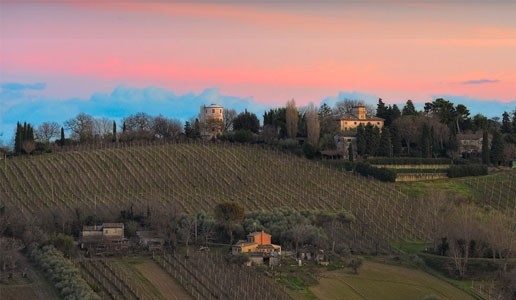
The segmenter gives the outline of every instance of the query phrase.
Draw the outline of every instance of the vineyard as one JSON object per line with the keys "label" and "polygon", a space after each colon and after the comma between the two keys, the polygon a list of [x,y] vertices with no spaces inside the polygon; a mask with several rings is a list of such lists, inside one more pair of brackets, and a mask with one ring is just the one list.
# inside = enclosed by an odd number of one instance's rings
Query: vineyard
{"label": "vineyard", "polygon": [[462,182],[472,190],[476,200],[479,205],[483,206],[487,205],[506,213],[511,216],[515,216],[516,210],[516,172],[512,172],[480,177],[474,177],[462,179]]}
{"label": "vineyard", "polygon": [[421,214],[418,203],[395,189],[394,185],[366,179],[348,173],[330,169],[320,164],[287,154],[250,146],[217,144],[162,144],[84,151],[74,151],[10,160],[0,169],[0,197],[6,200],[6,206],[19,214],[20,221],[37,215],[52,214],[73,218],[77,208],[86,214],[93,214],[95,209],[99,217],[114,219],[122,209],[132,206],[143,211],[148,207],[161,211],[176,208],[189,213],[202,211],[211,212],[214,206],[221,201],[234,200],[240,201],[247,210],[270,210],[280,207],[289,207],[297,209],[344,209],[353,213],[357,220],[352,226],[353,236],[349,237],[358,249],[361,244],[379,244],[378,238],[382,236],[382,243],[391,240],[425,238],[423,231],[415,225]]}

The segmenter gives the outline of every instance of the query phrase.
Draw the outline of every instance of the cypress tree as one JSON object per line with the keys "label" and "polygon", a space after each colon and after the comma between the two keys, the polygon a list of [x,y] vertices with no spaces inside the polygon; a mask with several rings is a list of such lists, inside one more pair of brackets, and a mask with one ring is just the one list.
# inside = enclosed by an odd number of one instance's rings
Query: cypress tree
{"label": "cypress tree", "polygon": [[66,141],[65,140],[65,136],[64,129],[65,128],[61,127],[61,131],[60,144],[62,146],[64,146]]}
{"label": "cypress tree", "polygon": [[421,155],[423,158],[427,158],[431,157],[431,143],[430,139],[431,133],[429,128],[427,124],[425,123],[424,123],[422,128],[421,139]]}
{"label": "cypress tree", "polygon": [[497,166],[503,163],[503,157],[504,147],[503,140],[500,133],[498,131],[494,131],[491,144],[490,155],[491,163]]}
{"label": "cypress tree", "polygon": [[351,163],[352,162],[354,161],[353,148],[352,144],[350,141],[348,148],[348,159]]}
{"label": "cypress tree", "polygon": [[380,147],[379,152],[380,156],[392,157],[393,151],[392,147],[390,131],[389,128],[384,128],[381,133],[380,143]]}
{"label": "cypress tree", "polygon": [[21,153],[22,137],[22,128],[20,122],[17,122],[17,125],[15,135],[15,145],[14,147],[15,153],[19,154]]}
{"label": "cypress tree", "polygon": [[489,147],[488,134],[487,130],[484,130],[483,132],[482,145],[482,163],[487,165],[488,163],[489,165],[490,156],[489,151]]}
{"label": "cypress tree", "polygon": [[393,124],[390,127],[391,142],[392,144],[393,156],[398,157],[401,155],[402,147],[401,140],[401,136],[398,129],[397,125]]}
{"label": "cypress tree", "polygon": [[112,139],[112,142],[116,142],[117,140],[117,132],[116,123],[117,122],[113,121]]}
{"label": "cypress tree", "polygon": [[502,121],[501,132],[504,133],[511,133],[512,129],[510,117],[508,113],[506,112],[504,112],[502,116]]}
{"label": "cypress tree", "polygon": [[404,116],[411,115],[416,115],[417,113],[417,112],[413,103],[412,100],[408,100],[402,111],[402,115]]}
{"label": "cypress tree", "polygon": [[365,128],[366,151],[367,155],[375,156],[378,152],[380,141],[380,135],[379,128],[374,126],[370,124],[368,124]]}
{"label": "cypress tree", "polygon": [[357,133],[356,137],[357,143],[357,151],[358,155],[362,155],[366,154],[366,150],[367,146],[365,130],[363,125],[361,123],[357,128]]}

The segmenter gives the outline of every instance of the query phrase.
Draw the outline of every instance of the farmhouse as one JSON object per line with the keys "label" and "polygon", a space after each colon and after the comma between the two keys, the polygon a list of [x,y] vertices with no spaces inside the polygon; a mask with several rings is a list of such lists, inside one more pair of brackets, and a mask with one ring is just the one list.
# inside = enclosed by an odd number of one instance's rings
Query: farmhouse
{"label": "farmhouse", "polygon": [[375,117],[369,119],[366,115],[366,111],[365,106],[360,106],[352,108],[352,113],[347,116],[340,118],[340,131],[346,131],[353,130],[361,124],[365,126],[369,124],[379,128],[381,130],[384,125],[384,119]]}
{"label": "farmhouse", "polygon": [[271,243],[271,235],[262,231],[260,232],[253,232],[247,235],[247,241],[243,240],[239,240],[232,248],[232,253],[235,254],[245,253],[252,254],[260,254],[264,256],[277,254],[281,254],[281,246],[277,245]]}
{"label": "farmhouse", "polygon": [[139,245],[151,251],[155,251],[162,250],[163,248],[164,242],[164,238],[157,234],[156,232],[152,231],[137,231],[136,234],[139,240]]}
{"label": "farmhouse", "polygon": [[483,138],[483,134],[479,132],[480,133],[472,134],[457,134],[457,138],[459,145],[459,153],[480,153],[481,151]]}
{"label": "farmhouse", "polygon": [[128,242],[124,235],[124,223],[105,223],[98,226],[97,225],[91,226],[84,226],[80,236],[80,243],[81,249],[85,249],[96,254],[109,253],[112,251],[118,251],[126,248]]}

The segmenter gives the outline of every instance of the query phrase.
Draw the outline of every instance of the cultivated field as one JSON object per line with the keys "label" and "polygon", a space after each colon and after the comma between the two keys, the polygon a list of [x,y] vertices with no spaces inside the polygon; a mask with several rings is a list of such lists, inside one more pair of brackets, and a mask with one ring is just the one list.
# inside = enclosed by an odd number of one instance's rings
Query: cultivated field
{"label": "cultivated field", "polygon": [[[0,170],[0,196],[12,210],[20,214],[19,219],[31,219],[35,216],[56,215],[74,217],[78,208],[83,215],[93,214],[95,207],[98,215],[107,219],[114,219],[122,209],[127,209],[132,205],[137,209],[146,210],[147,206],[162,211],[177,209],[187,212],[211,211],[216,204],[222,201],[239,200],[247,210],[270,210],[280,207],[290,207],[298,209],[345,209],[353,213],[358,220],[351,226],[355,243],[387,245],[389,240],[423,238],[425,234],[416,223],[421,212],[418,202],[409,198],[395,189],[394,185],[366,179],[325,167],[315,162],[285,154],[250,146],[207,144],[168,144],[111,149],[58,153],[27,158],[17,158],[10,160]],[[358,244],[353,248],[360,249]]]}
{"label": "cultivated field", "polygon": [[357,275],[348,270],[331,271],[323,273],[318,285],[311,287],[310,290],[319,300],[341,299],[358,300],[368,299],[373,300],[423,299],[427,295],[437,295],[439,299],[468,300],[475,299],[464,292],[441,280],[419,270],[371,262],[365,262]]}

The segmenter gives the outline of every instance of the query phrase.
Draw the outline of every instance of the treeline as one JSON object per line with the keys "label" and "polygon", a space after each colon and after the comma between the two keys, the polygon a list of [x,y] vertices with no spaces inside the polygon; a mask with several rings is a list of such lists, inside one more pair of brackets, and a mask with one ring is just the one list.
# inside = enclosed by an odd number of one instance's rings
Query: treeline
{"label": "treeline", "polygon": [[[463,158],[478,163],[500,165],[516,157],[516,110],[511,113],[505,112],[502,117],[489,119],[481,114],[471,116],[467,107],[441,98],[425,104],[423,110],[417,110],[410,99],[401,109],[396,105],[386,105],[381,98],[375,107],[358,100],[341,100],[332,107],[325,103],[318,107],[311,104],[306,107],[298,108],[294,100],[288,101],[285,106],[268,110],[264,113],[262,127],[257,116],[252,112],[246,110],[238,114],[234,109],[224,108],[224,119],[218,124],[212,124],[213,120],[202,121],[199,116],[191,118],[183,124],[177,120],[159,116],[153,116],[143,113],[137,113],[124,118],[120,124],[106,118],[98,118],[82,113],[60,125],[54,122],[46,122],[33,129],[30,124],[19,125],[16,132],[15,153],[24,154],[41,151],[53,140],[56,144],[126,142],[141,140],[170,139],[180,141],[184,139],[200,139],[205,128],[220,128],[222,133],[215,138],[225,141],[241,143],[262,143],[312,158],[317,158],[324,154],[352,160],[372,157]],[[351,117],[355,106],[365,106],[367,118],[384,118],[384,125],[381,129],[371,123],[342,131],[339,124],[341,117]],[[481,150],[477,151],[461,146],[461,140],[470,140],[476,144],[482,140]],[[65,130],[71,134],[67,139],[64,135]],[[348,137],[357,138],[349,142]]]}

